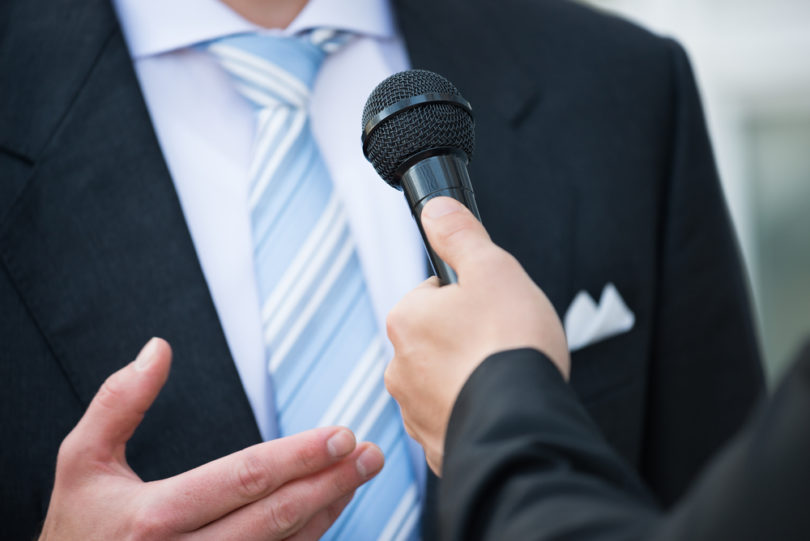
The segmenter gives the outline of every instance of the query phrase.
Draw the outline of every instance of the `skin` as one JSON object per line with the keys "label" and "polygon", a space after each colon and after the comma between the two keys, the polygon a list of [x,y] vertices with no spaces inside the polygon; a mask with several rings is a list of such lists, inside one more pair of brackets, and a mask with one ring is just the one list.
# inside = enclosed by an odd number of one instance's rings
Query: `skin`
{"label": "skin", "polygon": [[220,0],[244,18],[258,25],[268,28],[286,28],[300,12],[306,4],[308,0]]}
{"label": "skin", "polygon": [[356,444],[354,436],[347,428],[326,427],[256,445],[168,479],[144,483],[126,463],[125,446],[168,378],[171,356],[170,346],[156,337],[148,343],[134,361],[108,378],[97,393],[81,420],[64,440],[59,450],[54,487],[40,540],[163,540],[170,539],[217,540],[238,539],[242,540],[317,539],[327,530],[351,499],[355,489],[378,473],[384,461],[381,451],[371,443]]}
{"label": "skin", "polygon": [[570,372],[570,358],[562,325],[553,307],[545,295],[532,281],[514,257],[493,243],[484,228],[464,206],[450,198],[438,197],[428,202],[422,213],[422,223],[432,247],[458,274],[458,283],[441,287],[434,276],[406,295],[387,316],[387,332],[396,352],[385,373],[386,387],[400,405],[407,432],[423,446],[429,466],[437,475],[441,475],[445,435],[452,408],[465,382],[478,365],[493,353],[518,348],[534,348],[546,354],[567,380]]}

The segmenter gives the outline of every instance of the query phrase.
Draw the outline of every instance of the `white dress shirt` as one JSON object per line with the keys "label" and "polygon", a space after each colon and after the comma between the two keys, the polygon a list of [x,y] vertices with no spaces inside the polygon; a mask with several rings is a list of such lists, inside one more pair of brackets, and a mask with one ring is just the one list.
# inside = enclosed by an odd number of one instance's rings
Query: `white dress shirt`
{"label": "white dress shirt", "polygon": [[236,92],[227,74],[208,54],[192,47],[201,42],[235,33],[259,31],[289,35],[311,27],[325,26],[354,31],[359,37],[325,60],[314,86],[311,103],[313,132],[345,206],[382,334],[386,313],[404,294],[425,278],[425,251],[402,194],[386,185],[363,156],[360,141],[362,108],[369,93],[384,77],[408,67],[408,60],[386,0],[312,0],[285,30],[262,30],[216,0],[115,0],[115,6],[156,133],[177,191],[196,251],[226,338],[264,440],[278,436],[275,413],[267,410],[269,388],[254,270],[249,210],[247,205],[248,171],[255,122],[251,106]]}

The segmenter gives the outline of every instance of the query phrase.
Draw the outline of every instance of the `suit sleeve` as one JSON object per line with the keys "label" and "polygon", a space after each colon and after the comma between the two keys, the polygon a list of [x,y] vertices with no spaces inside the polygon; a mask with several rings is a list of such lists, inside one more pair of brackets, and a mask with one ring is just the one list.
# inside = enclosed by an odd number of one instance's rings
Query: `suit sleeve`
{"label": "suit sleeve", "polygon": [[453,409],[447,431],[439,504],[441,540],[543,539],[637,539],[658,516],[655,504],[632,470],[613,452],[556,368],[545,356],[535,350],[524,349],[495,354],[477,368],[463,388]]}
{"label": "suit sleeve", "polygon": [[672,126],[669,179],[664,189],[659,230],[659,275],[651,357],[648,375],[647,412],[641,470],[646,481],[655,488],[662,504],[668,505],[681,495],[711,454],[723,445],[742,425],[763,389],[763,378],[749,300],[749,289],[718,176],[692,71],[684,51],[674,42],[670,42],[672,73]]}
{"label": "suit sleeve", "polygon": [[792,373],[747,429],[721,453],[677,506],[666,515],[659,510],[640,482],[635,472],[611,449],[549,359],[534,350],[515,350],[494,355],[479,367],[464,386],[454,408],[447,433],[439,512],[442,539],[456,540],[513,539],[530,540],[575,539],[579,541],[706,541],[720,539],[778,539],[788,541],[807,539],[810,532],[810,516],[805,509],[810,498],[810,470],[806,451],[810,446],[810,346]]}

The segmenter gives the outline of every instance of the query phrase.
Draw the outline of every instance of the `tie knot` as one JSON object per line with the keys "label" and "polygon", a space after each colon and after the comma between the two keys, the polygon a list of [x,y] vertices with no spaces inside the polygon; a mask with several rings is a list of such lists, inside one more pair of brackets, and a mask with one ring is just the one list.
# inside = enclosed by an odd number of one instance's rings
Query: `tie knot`
{"label": "tie knot", "polygon": [[304,108],[308,102],[311,89],[323,61],[327,55],[339,49],[352,35],[346,32],[326,28],[312,30],[290,37],[254,33],[238,34],[218,39],[205,44],[205,48],[215,57],[234,81],[239,92],[259,109],[281,105]]}

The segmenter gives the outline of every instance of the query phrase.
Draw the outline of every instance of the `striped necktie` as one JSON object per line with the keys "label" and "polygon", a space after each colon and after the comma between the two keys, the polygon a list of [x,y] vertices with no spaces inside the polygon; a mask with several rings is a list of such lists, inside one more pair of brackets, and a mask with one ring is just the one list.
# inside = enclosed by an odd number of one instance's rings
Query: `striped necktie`
{"label": "striped necktie", "polygon": [[417,539],[420,508],[419,495],[409,455],[407,440],[397,406],[386,391],[383,382],[385,351],[347,218],[312,133],[308,116],[309,93],[323,59],[349,39],[346,33],[320,28],[295,37],[253,34],[236,35],[211,42],[206,46],[236,83],[237,89],[255,108],[258,121],[249,176],[249,203],[265,350],[281,436],[291,435],[317,426],[344,425],[354,430],[358,440],[371,440],[381,447],[386,457],[386,465],[375,479],[359,489],[351,503],[322,539],[381,540]]}

